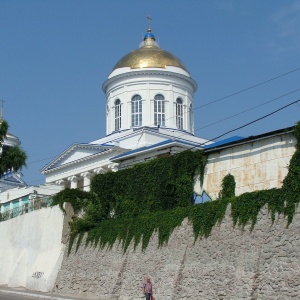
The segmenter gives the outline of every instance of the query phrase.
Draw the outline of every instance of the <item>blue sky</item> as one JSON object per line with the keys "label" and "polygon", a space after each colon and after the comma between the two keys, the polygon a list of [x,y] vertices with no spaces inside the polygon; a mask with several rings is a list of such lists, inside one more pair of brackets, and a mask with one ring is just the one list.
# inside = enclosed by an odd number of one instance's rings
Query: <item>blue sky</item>
{"label": "blue sky", "polygon": [[[44,176],[38,172],[41,168],[74,142],[89,142],[105,135],[105,97],[101,86],[118,60],[127,53],[137,48],[147,28],[147,14],[152,16],[152,30],[162,48],[171,52],[181,59],[199,86],[194,98],[196,135],[207,139],[211,139],[270,113],[300,98],[300,43],[300,1],[258,0],[244,1],[232,0],[183,1],[169,0],[136,1],[56,0],[0,0],[0,97],[5,99],[4,117],[10,124],[10,132],[19,137],[28,156],[28,168],[22,169],[26,183],[33,185],[44,183]],[[250,136],[294,125],[300,118],[300,102],[286,108],[271,116],[223,137],[227,138],[233,135]],[[281,77],[222,100],[217,100],[287,73]]]}

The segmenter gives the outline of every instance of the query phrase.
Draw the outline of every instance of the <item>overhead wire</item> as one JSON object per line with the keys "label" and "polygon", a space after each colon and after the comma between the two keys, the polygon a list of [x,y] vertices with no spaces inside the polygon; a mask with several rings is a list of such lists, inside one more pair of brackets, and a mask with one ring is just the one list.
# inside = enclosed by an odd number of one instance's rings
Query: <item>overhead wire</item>
{"label": "overhead wire", "polygon": [[[229,98],[247,91],[263,85],[270,82],[288,75],[300,70],[300,66],[299,68],[297,68],[277,76],[273,77],[269,79],[253,85],[230,94],[217,99],[216,99],[204,104],[193,108],[193,111],[207,106],[218,102]],[[299,90],[298,88],[297,90],[293,91],[281,96],[275,98],[265,103],[249,109],[245,111],[226,118],[222,120],[216,122],[205,126],[195,130],[196,131],[198,131],[209,126],[211,126],[218,123],[226,120],[230,118],[238,115],[266,104],[290,94],[295,92]],[[55,158],[57,156],[53,156],[51,157],[42,159],[31,162],[30,162],[26,165],[28,165],[39,162],[49,159]],[[173,117],[166,119],[167,120],[175,118],[177,116],[173,116]],[[115,140],[116,139],[113,139],[109,142],[114,142]],[[190,111],[187,111],[183,113],[186,114]],[[228,133],[224,134],[225,135]],[[126,134],[125,137],[127,136]],[[214,140],[217,138],[213,139]],[[35,180],[38,181],[40,180]]]}
{"label": "overhead wire", "polygon": [[[300,70],[300,67],[290,71],[277,76],[272,78],[256,84],[238,91],[222,97],[215,100],[209,102],[205,104],[193,108],[194,111],[198,109],[220,101],[226,99],[244,92],[252,89],[270,82]],[[30,164],[31,164],[56,157],[57,156],[53,156],[51,157],[42,159],[27,163]],[[286,94],[287,95],[296,91],[298,91],[298,89],[294,91]],[[176,117],[172,117],[167,119],[165,120],[167,120],[175,118]],[[189,112],[184,112],[185,114]],[[152,124],[153,126],[156,124]],[[270,102],[273,101],[272,99]],[[283,96],[278,97],[279,98]],[[275,97],[274,101],[276,99]],[[114,141],[114,139],[111,140]]]}
{"label": "overhead wire", "polygon": [[[208,143],[209,142],[219,139],[219,138],[224,136],[230,133],[245,127],[250,125],[254,123],[272,115],[290,106],[299,102],[300,100],[300,98],[296,100],[274,111],[268,114],[254,120],[250,122],[238,127],[224,133],[212,139],[211,139],[204,143],[198,143],[199,146],[202,146]],[[190,150],[198,146],[194,146],[189,149]]]}
{"label": "overhead wire", "polygon": [[274,101],[282,98],[286,96],[294,93],[298,91],[300,91],[300,88],[293,91],[289,92],[277,97],[263,103],[255,106],[248,109],[235,114],[220,120],[202,127],[197,129],[195,129],[195,131],[199,131],[200,130],[211,126],[222,122],[229,119],[245,113],[270,103]]}
{"label": "overhead wire", "polygon": [[[238,91],[209,102],[207,103],[193,108],[193,112],[194,111],[198,109],[215,103],[231,97],[239,94],[270,82],[300,70],[300,66],[299,68],[297,68],[272,78],[253,85],[249,87],[242,89]],[[34,161],[28,163],[28,165],[39,162],[49,159],[55,158],[57,156],[53,156],[51,157],[42,159]],[[213,124],[211,124],[201,128],[202,129],[215,124],[214,122]],[[295,91],[285,94],[287,95],[294,92],[299,90],[295,90]],[[165,120],[169,120],[174,118],[176,117],[172,117],[167,119]],[[185,114],[189,113],[188,112],[187,110],[184,114]],[[111,142],[115,141],[115,139],[112,139]],[[275,100],[276,98],[272,100],[270,100],[270,102]],[[156,124],[152,124],[153,126]],[[127,135],[123,136],[126,137]],[[283,96],[278,97],[279,98]]]}
{"label": "overhead wire", "polygon": [[244,89],[238,91],[217,99],[209,102],[205,104],[199,106],[193,109],[195,110],[215,103],[228,98],[239,94],[252,89],[270,82],[295,72],[300,70],[300,67],[285,73],[272,78],[264,81],[260,83],[256,84]]}
{"label": "overhead wire", "polygon": [[[203,146],[207,144],[209,142],[211,142],[220,138],[230,133],[245,127],[250,125],[261,120],[266,118],[284,109],[294,104],[299,104],[300,100],[300,98],[296,100],[284,106],[283,106],[276,110],[252,121],[233,129],[226,132],[218,136],[203,143],[195,143],[196,145],[189,148],[181,152],[191,150],[199,146]],[[82,189],[82,188],[90,186],[91,185],[86,185],[84,186],[78,187],[78,189]]]}

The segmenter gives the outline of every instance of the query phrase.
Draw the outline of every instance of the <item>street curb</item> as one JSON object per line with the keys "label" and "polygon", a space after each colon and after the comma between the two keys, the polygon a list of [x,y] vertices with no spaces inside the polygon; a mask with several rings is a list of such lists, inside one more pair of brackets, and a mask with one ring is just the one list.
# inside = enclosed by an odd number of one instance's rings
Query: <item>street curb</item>
{"label": "street curb", "polygon": [[60,300],[76,300],[73,298],[68,298],[55,296],[45,295],[30,293],[18,291],[12,291],[0,289],[0,292],[8,294],[15,294],[19,295],[32,297],[39,298],[47,299]]}

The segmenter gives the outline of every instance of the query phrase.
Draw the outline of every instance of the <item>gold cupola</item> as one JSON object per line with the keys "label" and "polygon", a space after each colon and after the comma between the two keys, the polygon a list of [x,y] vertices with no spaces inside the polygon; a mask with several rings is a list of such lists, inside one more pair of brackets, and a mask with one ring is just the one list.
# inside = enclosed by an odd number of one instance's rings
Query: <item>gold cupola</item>
{"label": "gold cupola", "polygon": [[147,32],[144,37],[144,39],[141,43],[139,48],[127,54],[120,59],[114,67],[112,71],[120,68],[129,67],[132,69],[153,68],[166,68],[167,66],[176,67],[180,68],[188,72],[186,68],[182,62],[176,56],[165,50],[161,49],[156,41],[149,24]]}

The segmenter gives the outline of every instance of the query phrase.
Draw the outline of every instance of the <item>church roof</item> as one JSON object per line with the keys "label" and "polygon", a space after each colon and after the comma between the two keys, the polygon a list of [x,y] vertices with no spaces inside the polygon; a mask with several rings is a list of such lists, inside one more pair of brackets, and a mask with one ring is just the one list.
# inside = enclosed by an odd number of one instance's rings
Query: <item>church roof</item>
{"label": "church roof", "polygon": [[148,30],[144,37],[144,41],[140,44],[140,48],[133,51],[127,54],[120,59],[114,67],[113,71],[118,68],[129,67],[132,69],[153,68],[166,68],[166,66],[178,67],[186,71],[187,70],[183,63],[176,56],[169,52],[160,48],[157,42],[155,42],[155,38],[149,27]]}
{"label": "church roof", "polygon": [[42,173],[47,172],[53,169],[59,168],[81,161],[89,159],[94,156],[103,154],[109,150],[114,148],[114,146],[108,144],[102,143],[104,144],[98,144],[74,143],[61,153],[61,154],[39,171]]}
{"label": "church roof", "polygon": [[171,146],[177,146],[179,145],[184,148],[190,149],[197,148],[201,149],[204,148],[200,146],[199,143],[193,143],[178,139],[174,140],[175,139],[170,139],[148,146],[141,147],[133,150],[131,150],[111,158],[110,160],[115,162],[121,159],[128,158],[132,156],[132,155],[136,155],[137,153],[153,151],[155,149],[163,148],[166,146],[170,147]]}
{"label": "church roof", "polygon": [[2,192],[15,187],[23,187],[28,186],[22,178],[22,173],[12,171],[14,172],[9,172],[5,174],[0,177],[0,191]]}

